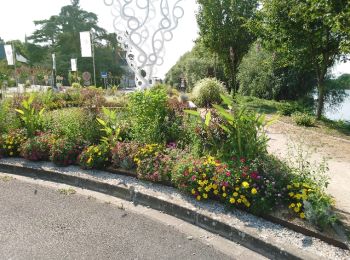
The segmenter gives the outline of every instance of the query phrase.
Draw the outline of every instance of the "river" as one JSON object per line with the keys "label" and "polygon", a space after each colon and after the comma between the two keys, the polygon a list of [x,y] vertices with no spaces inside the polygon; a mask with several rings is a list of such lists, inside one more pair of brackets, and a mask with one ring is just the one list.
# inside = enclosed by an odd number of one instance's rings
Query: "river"
{"label": "river", "polygon": [[350,123],[350,90],[346,90],[344,91],[348,94],[347,96],[339,107],[338,106],[335,110],[327,108],[327,104],[326,106],[325,111],[325,116],[330,119],[333,120],[342,120],[349,121]]}

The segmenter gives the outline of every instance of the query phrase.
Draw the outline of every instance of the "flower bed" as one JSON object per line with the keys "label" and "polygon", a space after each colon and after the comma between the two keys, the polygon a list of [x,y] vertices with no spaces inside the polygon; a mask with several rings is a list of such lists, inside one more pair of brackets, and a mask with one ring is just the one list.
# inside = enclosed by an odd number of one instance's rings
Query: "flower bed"
{"label": "flower bed", "polygon": [[[203,111],[186,111],[179,101],[170,101],[160,86],[152,90],[133,94],[127,107],[122,111],[117,112],[104,108],[100,112],[94,107],[86,111],[98,124],[100,141],[96,140],[96,127],[87,127],[86,122],[65,121],[72,125],[61,127],[65,131],[56,131],[54,136],[50,134],[55,124],[50,123],[45,126],[41,119],[45,122],[45,114],[38,110],[33,109],[30,115],[41,129],[31,129],[35,136],[26,135],[26,130],[14,129],[9,133],[2,133],[0,140],[0,156],[21,156],[30,160],[50,160],[57,165],[62,166],[78,164],[84,169],[122,169],[135,172],[137,178],[148,181],[165,183],[174,186],[198,200],[216,200],[232,208],[239,208],[257,214],[266,214],[280,208],[285,208],[295,217],[308,220],[320,228],[324,228],[333,224],[337,220],[331,208],[333,199],[324,192],[325,180],[315,177],[318,172],[306,167],[298,168],[290,167],[268,155],[266,151],[266,138],[264,128],[266,121],[263,117],[236,105],[232,99],[223,96],[223,106],[213,104],[214,108]],[[44,128],[48,133],[37,132]],[[23,129],[29,124],[22,123]],[[64,113],[65,117],[69,117],[70,113]],[[72,136],[72,129],[77,134]]]}

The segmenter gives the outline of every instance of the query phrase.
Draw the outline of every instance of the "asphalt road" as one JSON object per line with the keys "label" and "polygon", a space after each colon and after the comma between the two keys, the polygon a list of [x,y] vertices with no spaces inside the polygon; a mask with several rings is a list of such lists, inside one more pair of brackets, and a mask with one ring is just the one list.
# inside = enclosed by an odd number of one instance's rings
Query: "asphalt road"
{"label": "asphalt road", "polygon": [[139,214],[129,212],[110,204],[104,203],[94,199],[76,194],[72,195],[64,195],[57,190],[12,179],[0,179],[0,259],[147,259],[229,259],[228,256],[201,242],[163,224]]}

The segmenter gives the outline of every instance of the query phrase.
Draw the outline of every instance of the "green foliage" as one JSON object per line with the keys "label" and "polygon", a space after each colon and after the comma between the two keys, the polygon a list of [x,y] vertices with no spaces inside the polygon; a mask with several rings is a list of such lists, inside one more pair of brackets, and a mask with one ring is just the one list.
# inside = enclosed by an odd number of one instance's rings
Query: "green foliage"
{"label": "green foliage", "polygon": [[[226,80],[223,69],[223,64],[217,59],[217,55],[215,55],[204,47],[201,39],[197,39],[196,43],[191,52],[185,53],[171,69],[167,72],[165,81],[172,86],[183,91],[190,92],[193,88],[196,82],[204,78],[214,76],[224,81]],[[182,84],[184,84],[185,89],[181,89]]]}
{"label": "green foliage", "polygon": [[216,79],[212,78],[206,78],[197,82],[192,92],[192,97],[197,106],[202,107],[210,107],[214,104],[219,104],[221,103],[221,99],[220,95],[223,94],[227,94],[227,92],[224,86],[221,82]]}
{"label": "green foliage", "polygon": [[81,87],[80,83],[72,83],[72,87],[75,88],[81,88]]}
{"label": "green foliage", "polygon": [[78,159],[79,163],[80,166],[84,169],[102,169],[106,168],[109,164],[110,160],[110,148],[108,144],[104,143],[101,143],[103,144],[90,146],[83,150]]}
{"label": "green foliage", "polygon": [[236,82],[236,76],[238,67],[243,57],[247,52],[251,43],[254,41],[255,37],[251,32],[248,27],[257,12],[258,4],[258,0],[240,0],[236,1],[226,0],[221,1],[203,0],[198,0],[199,7],[199,11],[197,15],[197,20],[200,31],[199,33],[203,40],[204,45],[213,53],[216,53],[223,64],[224,64],[226,76],[230,79],[231,90],[235,91],[239,88]]}
{"label": "green foliage", "polygon": [[335,1],[326,1],[308,0],[304,1],[292,0],[266,0],[263,4],[261,12],[261,17],[256,31],[260,33],[260,37],[264,39],[265,44],[282,55],[286,64],[297,64],[303,67],[311,67],[317,80],[318,92],[317,116],[320,120],[324,107],[325,81],[328,69],[332,67],[337,59],[344,55],[344,44],[347,45],[350,39],[350,33],[346,33],[344,29],[349,23],[349,18],[342,19],[338,19],[340,16],[344,18],[349,9],[349,4],[347,0]]}
{"label": "green foliage", "polygon": [[140,144],[135,142],[117,142],[115,146],[111,148],[113,149],[111,150],[112,162],[112,166],[115,168],[122,168],[128,170],[132,169],[136,169],[136,163],[134,162],[134,158],[138,152],[140,148]]}
{"label": "green foliage", "polygon": [[7,133],[14,129],[16,129],[20,127],[21,123],[19,119],[16,114],[16,112],[11,109],[9,100],[3,100],[5,101],[0,101],[0,133]]}
{"label": "green foliage", "polygon": [[38,130],[42,130],[42,125],[43,115],[44,109],[42,109],[38,112],[32,105],[34,99],[34,95],[30,95],[28,99],[22,100],[24,101],[20,104],[22,105],[22,109],[16,109],[16,110],[19,114],[23,124],[23,126],[27,131],[28,137],[33,137]]}
{"label": "green foliage", "polygon": [[40,133],[39,135],[28,139],[26,142],[21,145],[21,156],[26,159],[32,161],[49,160],[50,151],[51,147],[54,142],[54,137],[52,134],[48,133]]}
{"label": "green foliage", "polygon": [[74,142],[66,138],[59,138],[52,144],[50,152],[50,160],[55,164],[59,166],[67,166],[76,164],[77,162],[78,157],[83,149],[81,140]]}
{"label": "green foliage", "polygon": [[292,64],[283,64],[283,55],[279,53],[275,50],[271,51],[263,47],[259,41],[258,43],[252,45],[248,53],[244,57],[239,67],[237,78],[240,84],[239,93],[243,95],[254,96],[259,98],[281,100],[293,99],[294,100],[302,97],[312,90],[316,83],[313,71],[309,67],[305,68],[301,66]]}
{"label": "green foliage", "polygon": [[136,140],[142,143],[164,143],[166,139],[166,134],[164,131],[166,125],[167,107],[167,96],[165,91],[161,89],[151,89],[149,90],[136,92],[131,95],[128,109],[129,109],[130,116],[132,137]]}
{"label": "green foliage", "polygon": [[259,115],[255,112],[249,111],[244,107],[242,108],[234,105],[233,100],[228,97],[222,96],[224,102],[230,110],[228,111],[221,106],[217,105],[214,106],[218,114],[224,122],[220,126],[227,133],[227,138],[223,144],[223,150],[222,155],[225,156],[234,156],[233,155],[250,159],[253,159],[261,155],[266,153],[267,139],[264,128],[267,123],[264,115]]}
{"label": "green foliage", "polygon": [[65,138],[71,141],[75,141],[79,139],[82,139],[88,143],[97,143],[100,138],[100,126],[97,121],[95,115],[87,112],[80,108],[69,108],[53,111],[48,112],[44,114],[44,127],[45,131],[49,131],[57,136]]}
{"label": "green foliage", "polygon": [[307,113],[297,112],[296,112],[292,114],[293,121],[298,125],[309,127],[311,127],[315,125],[316,120],[314,116]]}
{"label": "green foliage", "polygon": [[19,155],[20,155],[20,148],[22,144],[26,141],[26,132],[20,129],[18,129],[6,134],[0,135],[0,159],[2,156],[9,157],[15,157]]}
{"label": "green foliage", "polygon": [[286,116],[290,116],[296,112],[298,112],[303,111],[297,102],[282,102],[277,105],[279,115],[280,114]]}
{"label": "green foliage", "polygon": [[101,131],[102,131],[104,135],[101,139],[101,143],[108,145],[114,146],[117,142],[119,140],[120,128],[118,127],[117,120],[117,112],[103,107],[102,109],[104,116],[105,120],[101,119],[102,118],[97,118],[98,123],[102,126]]}

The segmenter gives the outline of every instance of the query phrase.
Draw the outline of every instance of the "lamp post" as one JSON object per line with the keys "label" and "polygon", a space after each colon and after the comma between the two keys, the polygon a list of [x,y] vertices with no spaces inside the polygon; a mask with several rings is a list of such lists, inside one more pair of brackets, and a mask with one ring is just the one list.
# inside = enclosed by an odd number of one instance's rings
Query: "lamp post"
{"label": "lamp post", "polygon": [[94,86],[96,86],[96,73],[95,58],[95,49],[94,40],[95,40],[93,31],[90,31],[91,37],[92,52],[93,66],[93,70],[94,82]]}

